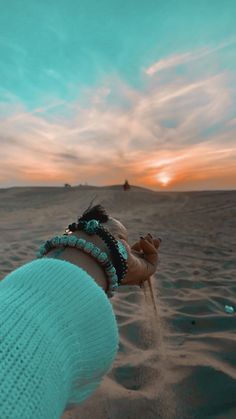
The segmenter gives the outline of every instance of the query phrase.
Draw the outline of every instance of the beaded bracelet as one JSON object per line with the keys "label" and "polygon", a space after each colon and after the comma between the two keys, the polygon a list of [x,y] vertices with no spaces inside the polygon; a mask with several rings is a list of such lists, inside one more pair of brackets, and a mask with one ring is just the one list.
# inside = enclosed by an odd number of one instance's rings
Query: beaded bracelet
{"label": "beaded bracelet", "polygon": [[101,249],[96,246],[91,242],[85,240],[72,235],[64,235],[60,236],[56,236],[48,240],[40,246],[39,250],[36,254],[38,258],[41,258],[47,254],[51,249],[59,247],[70,247],[79,249],[92,256],[99,264],[103,266],[108,280],[108,288],[107,292],[108,298],[112,298],[114,294],[114,290],[118,288],[118,279],[115,268],[109,258],[106,252],[102,252]]}
{"label": "beaded bracelet", "polygon": [[127,272],[128,268],[127,262],[128,256],[126,249],[123,244],[119,241],[103,226],[101,224],[98,220],[94,219],[87,221],[83,221],[79,219],[78,224],[74,223],[68,226],[65,234],[69,234],[77,230],[84,230],[87,234],[92,235],[96,234],[104,241],[110,252],[110,254],[114,267],[115,265],[116,272],[118,279],[118,284],[120,284],[125,276]]}

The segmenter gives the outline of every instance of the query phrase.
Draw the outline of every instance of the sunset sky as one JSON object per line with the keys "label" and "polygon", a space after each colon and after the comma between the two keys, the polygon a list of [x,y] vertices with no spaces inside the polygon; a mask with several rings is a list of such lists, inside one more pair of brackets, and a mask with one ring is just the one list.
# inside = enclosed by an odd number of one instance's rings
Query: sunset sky
{"label": "sunset sky", "polygon": [[83,184],[102,185],[123,183],[126,177],[131,184],[149,187],[155,190],[191,190],[236,189],[236,0],[149,0],[145,1],[115,0],[0,0],[0,187],[28,185],[62,185],[67,182],[73,185]]}

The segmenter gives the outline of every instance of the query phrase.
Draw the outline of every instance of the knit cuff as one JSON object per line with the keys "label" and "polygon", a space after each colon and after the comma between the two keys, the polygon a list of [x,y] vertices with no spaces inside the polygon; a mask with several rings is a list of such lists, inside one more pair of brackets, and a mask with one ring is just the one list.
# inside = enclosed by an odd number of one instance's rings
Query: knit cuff
{"label": "knit cuff", "polygon": [[48,258],[44,258],[29,263],[14,271],[2,280],[0,284],[0,352],[1,359],[0,380],[0,417],[32,419],[59,419],[68,403],[78,403],[87,398],[99,385],[103,377],[110,369],[117,353],[119,340],[117,323],[111,304],[103,290],[85,270],[65,261]]}

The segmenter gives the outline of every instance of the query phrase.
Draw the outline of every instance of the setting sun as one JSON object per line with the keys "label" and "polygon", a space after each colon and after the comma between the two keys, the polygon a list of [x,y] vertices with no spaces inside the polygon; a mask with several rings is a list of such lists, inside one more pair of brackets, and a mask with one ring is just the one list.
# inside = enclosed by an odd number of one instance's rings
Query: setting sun
{"label": "setting sun", "polygon": [[156,177],[159,182],[164,186],[168,185],[168,183],[169,183],[171,179],[169,175],[165,173],[159,173]]}

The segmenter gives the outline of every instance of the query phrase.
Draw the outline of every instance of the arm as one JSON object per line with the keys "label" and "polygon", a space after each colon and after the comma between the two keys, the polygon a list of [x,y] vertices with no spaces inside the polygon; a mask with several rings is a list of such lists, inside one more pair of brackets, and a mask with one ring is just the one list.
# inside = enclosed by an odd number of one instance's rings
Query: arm
{"label": "arm", "polygon": [[[66,248],[53,249],[47,253],[46,257],[51,258],[55,258],[67,261],[85,270],[105,292],[107,288],[107,281],[105,273],[102,267],[89,255],[80,250],[69,247],[64,247]],[[82,231],[79,234],[75,232],[74,235],[87,240],[91,241],[103,251],[107,251],[103,241],[99,237],[93,236],[92,238]]]}
{"label": "arm", "polygon": [[44,258],[29,263],[12,272],[0,282],[0,353],[0,417],[12,419],[59,419],[67,405],[73,403],[79,403],[87,398],[99,385],[104,375],[109,371],[117,353],[119,340],[117,323],[110,302],[102,289],[87,272],[71,263],[50,258]]}

